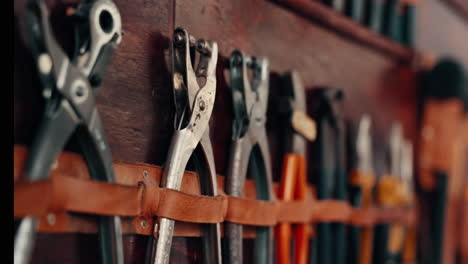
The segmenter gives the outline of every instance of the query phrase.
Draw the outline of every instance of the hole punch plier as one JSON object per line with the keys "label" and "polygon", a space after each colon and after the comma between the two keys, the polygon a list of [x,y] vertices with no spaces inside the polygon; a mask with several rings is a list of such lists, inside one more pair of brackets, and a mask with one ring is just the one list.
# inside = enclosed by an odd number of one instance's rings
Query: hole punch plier
{"label": "hole punch plier", "polygon": [[[173,77],[175,108],[175,128],[162,177],[162,187],[176,190],[180,190],[183,176],[188,163],[193,154],[196,167],[199,172],[202,194],[214,196],[218,194],[213,152],[209,135],[209,121],[213,110],[216,92],[216,69],[218,54],[218,48],[216,42],[201,39],[197,41],[182,28],[178,28],[174,30],[173,43]],[[175,220],[160,217],[155,225],[156,244],[152,246],[153,251],[151,257],[153,263],[160,264],[169,262]],[[203,224],[204,263],[221,263],[221,252],[220,229],[219,224]],[[198,62],[195,71],[192,62]]]}
{"label": "hole punch plier", "polygon": [[[257,197],[261,200],[275,200],[272,185],[272,175],[270,154],[265,126],[268,100],[269,82],[268,59],[261,57],[251,57],[247,56],[237,49],[232,52],[230,59],[231,89],[232,93],[234,112],[232,143],[230,153],[230,159],[227,173],[225,190],[227,194],[237,197],[241,196],[248,170],[256,184]],[[226,222],[225,226],[226,242],[226,262],[231,263],[242,263],[243,254],[242,245],[242,225]],[[254,248],[254,263],[272,263],[273,259],[272,227],[258,227]],[[248,77],[248,70],[252,71],[252,81]]]}
{"label": "hole punch plier", "polygon": [[[91,175],[94,180],[109,182],[115,182],[111,152],[104,133],[102,122],[97,110],[95,99],[106,67],[114,50],[120,42],[122,34],[120,13],[114,3],[109,0],[86,1],[82,3],[74,10],[75,25],[75,52],[72,58],[68,57],[56,40],[49,22],[48,11],[43,1],[32,0],[28,2],[26,12],[29,46],[38,70],[38,74],[43,88],[43,95],[46,101],[45,113],[29,152],[25,165],[23,175],[26,181],[35,181],[47,179],[49,175],[54,162],[71,136],[76,133]],[[99,222],[99,239],[101,254],[101,263],[123,263],[123,253],[120,218],[116,216],[101,216]],[[14,262],[20,264],[29,262],[32,252],[36,232],[37,218],[33,217],[27,217],[20,222],[15,238],[14,251]]]}

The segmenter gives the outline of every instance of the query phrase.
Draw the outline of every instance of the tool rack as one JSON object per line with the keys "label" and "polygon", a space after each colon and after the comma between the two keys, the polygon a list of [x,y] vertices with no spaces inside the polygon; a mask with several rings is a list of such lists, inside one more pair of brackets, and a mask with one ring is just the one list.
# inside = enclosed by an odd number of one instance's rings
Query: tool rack
{"label": "tool rack", "polygon": [[[345,109],[345,118],[356,122],[363,113],[367,112],[373,117],[375,154],[383,154],[383,148],[392,120],[402,120],[406,137],[416,142],[420,133],[418,129],[418,86],[419,72],[424,66],[424,53],[403,46],[376,34],[346,18],[311,1],[266,1],[262,0],[246,1],[200,1],[156,1],[144,0],[132,1],[116,0],[121,13],[125,35],[110,64],[97,102],[114,160],[130,163],[142,163],[160,166],[164,163],[172,131],[172,81],[170,73],[172,32],[177,25],[186,28],[195,36],[218,41],[219,55],[217,70],[217,94],[210,127],[214,151],[217,174],[222,176],[227,169],[231,127],[232,106],[225,73],[230,52],[235,49],[241,49],[248,53],[266,56],[270,59],[270,78],[271,99],[277,94],[279,74],[295,68],[301,76],[308,93],[316,87],[327,86],[342,88],[346,92]],[[34,71],[33,63],[26,51],[20,29],[23,25],[20,15],[24,8],[26,0],[15,0],[14,4],[15,20],[14,87],[14,144],[19,145],[29,145],[43,109],[37,77],[24,74]],[[75,233],[41,233],[38,237],[37,248],[33,263],[51,262],[50,256],[54,256],[53,263],[93,263],[99,259],[95,236],[91,227],[89,232]],[[174,237],[173,252],[180,263],[198,263],[200,258],[199,237]],[[142,235],[125,235],[124,242],[126,263],[142,263],[145,254],[147,238]],[[446,27],[441,23],[433,31],[453,31],[454,39],[446,41],[446,45],[460,54],[468,54],[467,38],[468,24],[464,23],[464,32],[457,28]],[[281,169],[281,157],[278,152],[277,125],[274,121],[268,121],[267,128],[272,154],[273,178],[278,183]],[[61,23],[67,1],[46,1],[52,8],[53,25],[66,46],[71,33],[64,31],[67,23]],[[77,147],[71,144],[66,149],[74,152]],[[429,17],[421,17],[420,21],[429,21]],[[431,4],[435,9],[441,6]],[[377,168],[377,173],[385,168]]]}

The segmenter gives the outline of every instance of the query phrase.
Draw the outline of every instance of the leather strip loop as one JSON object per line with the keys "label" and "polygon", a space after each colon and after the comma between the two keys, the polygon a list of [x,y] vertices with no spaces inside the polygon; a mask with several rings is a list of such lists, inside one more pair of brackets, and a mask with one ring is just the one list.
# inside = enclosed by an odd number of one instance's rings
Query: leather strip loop
{"label": "leather strip loop", "polygon": [[353,208],[348,223],[355,226],[364,227],[369,227],[374,225],[378,217],[378,211],[374,208]]}
{"label": "leather strip loop", "polygon": [[277,222],[276,215],[277,217],[278,207],[276,202],[247,199],[230,196],[228,196],[228,208],[225,220],[231,222],[247,225],[264,226],[274,226]]}
{"label": "leather strip loop", "polygon": [[330,200],[317,200],[313,205],[312,209],[313,211],[313,222],[347,222],[351,213],[352,209],[348,202],[344,201]]}
{"label": "leather strip loop", "polygon": [[224,221],[224,216],[227,210],[227,201],[226,197],[219,195],[214,197],[210,196],[194,195],[183,193],[170,189],[160,188],[161,196],[159,206],[157,210],[154,214],[163,217],[186,222],[205,223],[219,223]]}
{"label": "leather strip loop", "polygon": [[313,210],[312,211],[314,201],[312,200],[299,201],[278,201],[278,209],[277,222],[301,223],[305,223],[310,222],[312,218]]}
{"label": "leather strip loop", "polygon": [[[308,199],[303,201],[263,201],[255,200],[255,185],[247,180],[244,191],[245,198],[226,196],[220,189],[217,197],[199,195],[199,184],[194,173],[186,172],[182,185],[182,191],[159,188],[160,167],[142,164],[132,164],[120,162],[114,164],[118,184],[114,184],[90,180],[83,160],[77,154],[65,153],[59,156],[57,166],[48,180],[35,182],[22,182],[18,176],[21,171],[23,159],[26,153],[24,149],[15,147],[15,188],[14,211],[15,217],[23,217],[29,215],[40,216],[42,220],[49,213],[66,216],[61,223],[42,229],[57,232],[61,230],[90,232],[95,226],[94,220],[85,215],[66,214],[65,211],[90,214],[127,216],[124,228],[130,233],[151,234],[151,221],[154,215],[178,220],[180,235],[188,234],[192,236],[200,233],[198,225],[186,223],[219,223],[225,221],[254,226],[271,226],[280,223],[342,222],[358,226],[370,226],[377,223],[399,222],[408,225],[414,224],[418,213],[414,208],[352,208],[347,201],[323,200],[313,200],[313,189],[309,187],[307,195]],[[219,186],[222,190],[222,177],[218,177]],[[146,230],[141,224],[142,220],[146,221]],[[43,228],[48,224],[41,224]]]}

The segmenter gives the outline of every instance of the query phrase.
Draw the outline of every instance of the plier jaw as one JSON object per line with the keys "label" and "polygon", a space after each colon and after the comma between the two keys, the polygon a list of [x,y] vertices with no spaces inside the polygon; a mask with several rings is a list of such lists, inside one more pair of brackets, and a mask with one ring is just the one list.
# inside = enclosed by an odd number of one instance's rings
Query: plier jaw
{"label": "plier jaw", "polygon": [[[231,86],[234,111],[233,139],[238,139],[244,136],[249,130],[254,131],[258,127],[263,127],[266,123],[266,117],[268,101],[269,83],[268,59],[263,57],[254,57],[246,56],[241,50],[236,50],[232,52],[230,60],[231,80]],[[249,80],[249,70],[251,70],[252,80]]]}
{"label": "plier jaw", "polygon": [[[187,33],[186,29],[177,28],[174,33],[173,49],[174,53],[173,60],[173,66],[174,100],[176,112],[175,121],[176,130],[189,129],[193,135],[194,141],[198,142],[206,129],[213,110],[216,91],[216,68],[218,52],[217,43],[201,39],[195,43],[195,39]],[[195,71],[192,63],[197,63]]]}

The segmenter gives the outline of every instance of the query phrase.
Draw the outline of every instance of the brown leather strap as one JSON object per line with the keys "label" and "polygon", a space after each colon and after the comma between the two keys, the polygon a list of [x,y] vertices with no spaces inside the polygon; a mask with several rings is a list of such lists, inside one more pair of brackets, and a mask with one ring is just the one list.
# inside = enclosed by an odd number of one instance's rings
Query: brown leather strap
{"label": "brown leather strap", "polygon": [[316,201],[310,199],[303,201],[278,201],[278,210],[277,221],[279,222],[300,223],[304,223],[311,222],[313,213],[313,205]]}
{"label": "brown leather strap", "polygon": [[347,222],[351,213],[352,208],[349,203],[344,201],[328,200],[320,200],[315,202],[312,209],[314,213],[312,221],[317,222]]}
{"label": "brown leather strap", "polygon": [[267,226],[271,226],[276,225],[277,221],[276,217],[278,214],[278,208],[276,202],[255,200],[228,196],[229,209],[228,210],[225,219],[227,221],[246,225]]}
{"label": "brown leather strap", "polygon": [[350,216],[349,223],[352,225],[362,227],[369,227],[374,225],[378,217],[378,210],[375,208],[365,208],[367,209],[359,208],[354,208]]}
{"label": "brown leather strap", "polygon": [[[15,217],[22,217],[28,215],[40,216],[39,230],[50,232],[97,232],[94,214],[103,215],[121,215],[123,233],[152,235],[155,215],[178,220],[174,234],[186,236],[200,236],[199,226],[192,223],[217,223],[228,221],[246,225],[261,226],[272,226],[280,222],[302,223],[309,222],[345,222],[364,227],[379,222],[403,221],[412,211],[402,211],[398,208],[381,210],[373,209],[352,209],[348,202],[343,201],[325,200],[318,201],[313,199],[313,188],[308,187],[307,201],[256,201],[255,182],[247,181],[243,192],[245,196],[242,198],[228,197],[220,190],[220,195],[213,197],[200,195],[200,184],[197,175],[192,172],[185,172],[180,192],[158,187],[162,171],[160,167],[142,164],[114,163],[117,184],[113,184],[90,180],[86,164],[77,154],[65,153],[60,155],[48,180],[31,183],[22,182],[19,178],[26,154],[26,149],[15,146],[15,197],[14,201]],[[221,189],[223,185],[223,177],[218,176],[218,182]]]}

